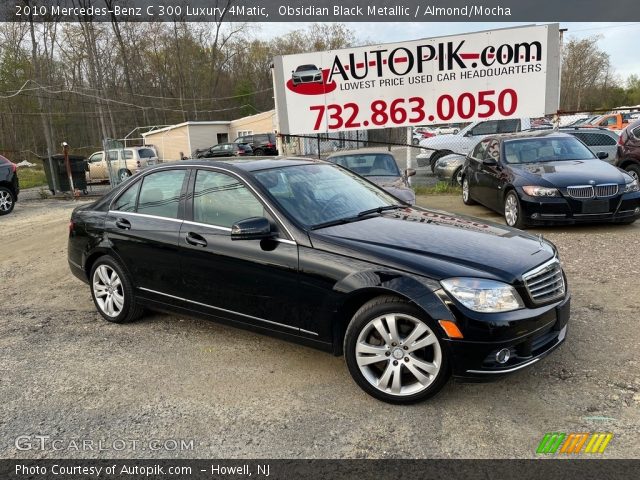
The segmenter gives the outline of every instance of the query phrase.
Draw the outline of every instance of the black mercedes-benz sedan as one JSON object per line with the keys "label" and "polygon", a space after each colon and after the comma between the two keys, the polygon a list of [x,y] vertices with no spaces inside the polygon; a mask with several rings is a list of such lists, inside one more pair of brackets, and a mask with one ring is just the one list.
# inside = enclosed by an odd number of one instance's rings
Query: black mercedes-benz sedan
{"label": "black mercedes-benz sedan", "polygon": [[462,189],[462,201],[468,205],[479,203],[504,215],[507,225],[522,229],[528,225],[539,225],[555,223],[610,222],[630,224],[640,217],[640,194],[638,182],[622,170],[602,160],[607,157],[607,153],[601,152],[595,155],[579,140],[571,135],[550,130],[511,134],[488,137],[479,142],[467,157],[463,168]]}
{"label": "black mercedes-benz sedan", "polygon": [[68,258],[72,273],[88,284],[97,309],[106,320],[118,323],[134,321],[146,308],[205,317],[306,344],[346,357],[347,366],[356,383],[375,398],[394,403],[416,402],[437,393],[451,375],[472,379],[493,378],[535,364],[565,340],[570,301],[565,277],[554,245],[513,228],[401,204],[381,188],[354,173],[330,163],[300,159],[234,160],[222,162],[185,161],[152,167],[135,175],[97,202],[75,208],[70,223]]}

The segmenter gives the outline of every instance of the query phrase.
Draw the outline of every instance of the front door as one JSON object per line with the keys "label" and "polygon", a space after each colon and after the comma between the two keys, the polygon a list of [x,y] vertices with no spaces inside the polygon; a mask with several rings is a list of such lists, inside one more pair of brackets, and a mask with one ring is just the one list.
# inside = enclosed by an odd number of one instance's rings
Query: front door
{"label": "front door", "polygon": [[[191,183],[193,187],[193,202],[188,205],[187,221],[183,224],[180,233],[182,272],[185,297],[194,307],[212,315],[217,315],[264,327],[291,332],[298,329],[298,247],[280,228],[263,204],[243,181],[234,175],[219,171],[202,169],[197,171]],[[273,240],[231,240],[231,228],[234,223],[250,217],[266,217],[272,222],[272,230],[279,236]]]}
{"label": "front door", "polygon": [[[478,196],[481,203],[493,209],[500,210],[499,199],[502,198],[501,194],[500,181],[502,173],[502,168],[500,164],[500,144],[498,140],[494,139],[485,139],[482,143],[486,144],[483,155],[482,160],[478,165],[478,172],[477,176],[478,182]],[[493,160],[495,164],[487,164],[484,160]]]}

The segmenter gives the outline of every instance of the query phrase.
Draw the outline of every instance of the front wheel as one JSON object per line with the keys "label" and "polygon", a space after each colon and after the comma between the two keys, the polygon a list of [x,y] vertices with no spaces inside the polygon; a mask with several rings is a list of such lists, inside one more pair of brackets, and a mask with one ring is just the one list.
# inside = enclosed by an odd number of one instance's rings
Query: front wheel
{"label": "front wheel", "polygon": [[94,303],[100,314],[108,321],[115,323],[126,323],[134,321],[141,316],[143,309],[137,304],[134,294],[133,286],[124,270],[116,260],[109,256],[102,256],[96,260],[92,267],[90,277],[91,292]]}
{"label": "front wheel", "polygon": [[460,186],[462,185],[463,171],[463,167],[459,167],[454,173],[452,177],[451,182],[453,186]]}
{"label": "front wheel", "polygon": [[375,398],[389,403],[404,404],[417,402],[431,397],[440,391],[450,376],[448,354],[439,335],[436,324],[416,307],[397,297],[386,296],[376,298],[362,306],[354,316],[348,326],[344,341],[344,351],[348,368],[355,382],[366,392]]}
{"label": "front wheel", "polygon": [[8,188],[4,187],[0,187],[0,215],[6,215],[12,212],[14,208],[15,204],[15,196],[12,191]]}
{"label": "front wheel", "polygon": [[521,229],[526,227],[526,225],[517,193],[513,189],[506,194],[504,205],[504,213],[505,221],[508,226]]}

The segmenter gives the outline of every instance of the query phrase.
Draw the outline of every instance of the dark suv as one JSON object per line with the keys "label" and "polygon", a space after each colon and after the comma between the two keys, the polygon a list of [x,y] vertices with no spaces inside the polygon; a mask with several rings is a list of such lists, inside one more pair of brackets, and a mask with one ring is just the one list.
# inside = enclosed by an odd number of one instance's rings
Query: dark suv
{"label": "dark suv", "polygon": [[257,156],[268,155],[278,155],[275,134],[271,133],[266,133],[262,134],[256,134],[240,136],[234,140],[234,143],[240,143],[249,144],[253,150],[253,154]]}
{"label": "dark suv", "polygon": [[640,181],[640,120],[636,120],[628,125],[622,132],[619,138],[616,163],[617,166],[625,170],[635,179]]}
{"label": "dark suv", "polygon": [[5,215],[11,213],[17,200],[19,192],[19,184],[16,165],[4,157],[0,155],[0,215]]}

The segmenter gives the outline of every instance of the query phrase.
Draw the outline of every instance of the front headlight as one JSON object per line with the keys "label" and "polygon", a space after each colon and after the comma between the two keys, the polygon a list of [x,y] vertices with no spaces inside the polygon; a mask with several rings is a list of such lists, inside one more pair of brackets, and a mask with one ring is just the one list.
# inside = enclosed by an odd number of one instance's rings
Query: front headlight
{"label": "front headlight", "polygon": [[560,195],[558,189],[538,186],[523,186],[522,188],[527,195],[537,197],[556,197]]}
{"label": "front headlight", "polygon": [[517,291],[510,285],[500,282],[491,280],[475,278],[451,278],[440,281],[445,290],[466,307],[474,311],[484,313],[501,312],[505,312],[519,309],[525,307]]}
{"label": "front headlight", "polygon": [[633,180],[632,182],[628,183],[626,183],[624,191],[624,193],[627,193],[638,192],[640,189],[639,185],[637,180]]}

